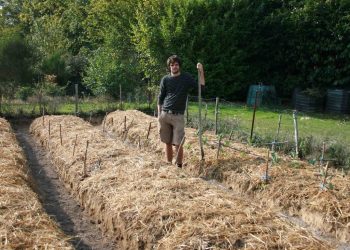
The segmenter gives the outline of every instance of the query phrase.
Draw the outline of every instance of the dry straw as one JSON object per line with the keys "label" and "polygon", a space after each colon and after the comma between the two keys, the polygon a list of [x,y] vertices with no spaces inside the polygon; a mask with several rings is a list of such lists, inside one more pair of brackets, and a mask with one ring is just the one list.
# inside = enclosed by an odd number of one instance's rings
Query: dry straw
{"label": "dry straw", "polygon": [[[263,178],[266,168],[266,159],[267,149],[249,147],[226,139],[222,141],[223,148],[217,161],[218,139],[213,133],[206,131],[203,136],[205,140],[204,148],[206,156],[206,161],[203,172],[199,173],[199,164],[200,152],[196,130],[186,127],[185,160],[186,164],[185,171],[192,176],[202,176],[208,179],[214,179],[224,184],[235,192],[244,194],[261,202],[263,206],[272,206],[285,212],[292,216],[298,216],[324,233],[331,233],[339,242],[350,242],[350,176],[340,176],[335,170],[331,173],[333,177],[331,181],[335,188],[327,191],[320,189],[322,178],[317,175],[318,169],[303,162],[293,160],[287,157],[280,158],[278,163],[269,168],[270,182],[266,185]],[[133,125],[129,128],[128,141],[138,144],[138,135],[146,134],[148,125],[151,121],[154,126],[149,136],[149,140],[143,140],[143,150],[161,153],[163,145],[159,140],[157,125],[157,118],[151,117],[139,111],[116,111],[109,114],[106,118],[106,130],[120,136],[122,132],[121,123],[126,115],[129,120],[133,120]],[[158,158],[164,157],[159,153]],[[114,120],[113,124],[108,121]]]}
{"label": "dry straw", "polygon": [[33,184],[31,180],[27,174],[28,170],[26,165],[26,161],[21,148],[20,148],[8,122],[0,117],[0,249],[74,249],[68,242],[68,238],[63,233],[44,211],[37,195],[31,188]]}
{"label": "dry straw", "polygon": [[[52,124],[50,151],[53,162],[62,178],[71,188],[82,204],[94,219],[101,224],[104,230],[113,235],[118,242],[121,249],[235,249],[239,248],[252,249],[331,249],[330,245],[312,236],[308,232],[285,221],[272,210],[264,209],[256,204],[233,194],[221,186],[209,183],[199,178],[194,178],[180,170],[157,159],[154,154],[143,152],[120,141],[111,138],[81,119],[73,116],[48,116]],[[47,145],[48,131],[42,125],[39,117],[31,124],[31,132],[43,145]],[[83,176],[84,168],[84,153],[86,146],[86,141],[90,141],[86,163],[87,178]],[[63,144],[61,147],[58,127],[53,124],[61,124],[65,131]],[[73,148],[76,134],[79,134],[75,156],[70,152]],[[149,123],[145,123],[145,134]]]}

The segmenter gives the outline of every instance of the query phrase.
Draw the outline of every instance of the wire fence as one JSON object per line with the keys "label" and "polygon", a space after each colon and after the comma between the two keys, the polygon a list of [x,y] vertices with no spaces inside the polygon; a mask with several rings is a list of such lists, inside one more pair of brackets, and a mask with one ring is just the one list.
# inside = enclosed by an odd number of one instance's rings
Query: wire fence
{"label": "wire fence", "polygon": [[[204,131],[209,130],[215,131],[218,136],[223,136],[232,140],[258,147],[268,147],[273,152],[281,152],[284,154],[288,154],[295,158],[306,158],[312,163],[320,162],[324,144],[327,145],[324,153],[328,161],[332,161],[335,165],[347,169],[350,167],[350,153],[347,141],[344,140],[344,132],[349,131],[350,129],[349,123],[344,124],[344,130],[335,130],[326,126],[321,119],[312,118],[312,114],[303,113],[299,113],[294,110],[281,107],[256,107],[252,107],[242,103],[231,102],[224,99],[212,98],[202,98],[202,118],[201,125]],[[185,115],[188,126],[198,128],[199,124],[198,113],[198,98],[194,96],[189,96],[188,101],[189,105]],[[314,129],[315,126],[321,126],[320,128]],[[322,130],[319,134],[317,129]],[[333,134],[328,134],[330,130]]]}

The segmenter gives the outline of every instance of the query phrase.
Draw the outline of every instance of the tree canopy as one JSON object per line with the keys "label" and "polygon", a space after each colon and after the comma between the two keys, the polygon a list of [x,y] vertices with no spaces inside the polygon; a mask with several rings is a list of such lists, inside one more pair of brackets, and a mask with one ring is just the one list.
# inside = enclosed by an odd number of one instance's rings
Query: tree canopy
{"label": "tree canopy", "polygon": [[107,94],[117,95],[120,83],[128,92],[150,85],[158,86],[160,78],[166,73],[166,59],[172,54],[178,54],[183,60],[183,69],[196,76],[196,62],[201,61],[204,65],[207,81],[206,96],[219,96],[229,100],[242,100],[249,85],[260,82],[275,85],[281,96],[289,97],[292,89],[297,87],[323,89],[335,87],[340,88],[350,88],[350,79],[348,75],[350,64],[350,2],[346,0],[263,0],[259,1],[245,0],[113,0],[84,0],[69,1],[65,0],[2,0],[0,12],[0,79],[2,83],[15,81],[21,84],[26,84],[35,81],[45,74],[56,74],[60,85],[65,86],[70,82],[82,84],[96,95]]}

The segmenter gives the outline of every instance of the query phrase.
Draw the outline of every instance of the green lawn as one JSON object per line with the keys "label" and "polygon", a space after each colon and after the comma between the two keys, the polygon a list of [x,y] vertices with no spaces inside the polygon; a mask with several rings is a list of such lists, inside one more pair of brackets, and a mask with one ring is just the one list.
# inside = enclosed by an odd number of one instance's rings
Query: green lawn
{"label": "green lawn", "polygon": [[[298,112],[297,117],[300,147],[305,156],[314,157],[321,154],[322,143],[325,142],[328,153],[328,157],[332,159],[336,158],[341,165],[350,165],[350,152],[349,148],[350,142],[350,115],[312,114]],[[292,146],[294,142],[294,131],[293,110],[289,109],[283,109],[258,107],[256,111],[254,130],[254,136],[258,136],[263,141],[260,143],[268,143],[272,141],[277,132],[279,117],[280,113],[282,115],[281,124],[278,141],[289,141]],[[219,104],[219,132],[228,133],[231,129],[235,131],[238,130],[248,139],[250,136],[253,114],[253,108],[245,105],[233,104]],[[214,125],[215,115],[215,103],[207,103],[207,121]],[[197,119],[198,115],[198,104],[192,102],[189,106],[189,119]],[[204,102],[202,109],[202,119],[204,120],[206,107]],[[227,129],[228,124],[232,124],[232,128]]]}

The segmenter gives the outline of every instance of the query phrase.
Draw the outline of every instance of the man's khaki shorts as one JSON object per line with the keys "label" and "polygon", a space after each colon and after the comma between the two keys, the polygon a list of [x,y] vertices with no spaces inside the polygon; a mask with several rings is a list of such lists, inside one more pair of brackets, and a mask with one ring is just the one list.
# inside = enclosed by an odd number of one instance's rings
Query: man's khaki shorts
{"label": "man's khaki shorts", "polygon": [[185,124],[184,119],[184,115],[182,114],[170,114],[165,112],[161,112],[161,113],[158,120],[159,122],[159,132],[161,141],[167,144],[180,145],[181,141],[185,134],[184,129]]}

